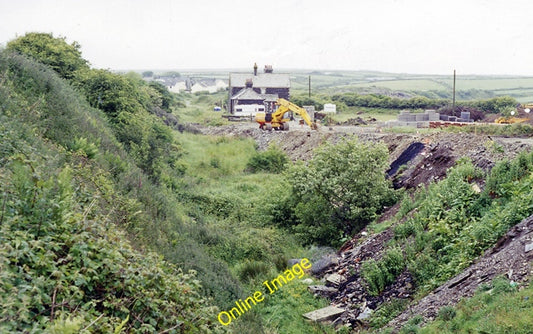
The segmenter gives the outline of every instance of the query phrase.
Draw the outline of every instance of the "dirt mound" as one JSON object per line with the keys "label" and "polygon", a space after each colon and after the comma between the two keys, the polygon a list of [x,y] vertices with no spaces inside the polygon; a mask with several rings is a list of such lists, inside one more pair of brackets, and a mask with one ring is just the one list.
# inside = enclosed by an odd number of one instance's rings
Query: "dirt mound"
{"label": "dirt mound", "polygon": [[480,284],[489,282],[498,275],[506,275],[509,279],[519,283],[527,283],[528,279],[532,272],[531,267],[531,261],[533,261],[533,250],[528,249],[533,247],[533,215],[514,227],[504,236],[497,243],[494,247],[486,251],[484,255],[462,273],[453,278],[414,305],[410,307],[388,324],[398,330],[409,318],[416,314],[423,316],[426,321],[434,319],[441,307],[455,304],[463,298],[472,296]]}
{"label": "dirt mound", "polygon": [[475,165],[486,170],[491,169],[495,162],[506,158],[513,159],[519,152],[530,149],[533,145],[533,139],[503,138],[498,138],[485,135],[440,132],[427,134],[408,134],[382,133],[377,129],[369,127],[351,126],[320,127],[318,131],[312,131],[308,127],[299,125],[295,122],[291,122],[290,131],[262,131],[253,123],[238,123],[220,127],[205,127],[200,130],[203,134],[222,136],[246,137],[253,138],[256,142],[259,150],[265,150],[273,143],[283,150],[293,161],[310,159],[315,148],[326,142],[335,143],[349,136],[358,136],[362,141],[382,142],[386,144],[389,150],[391,167],[388,173],[396,187],[415,188],[420,185],[439,180],[445,177],[447,169],[455,164],[457,160],[463,157],[470,158]]}

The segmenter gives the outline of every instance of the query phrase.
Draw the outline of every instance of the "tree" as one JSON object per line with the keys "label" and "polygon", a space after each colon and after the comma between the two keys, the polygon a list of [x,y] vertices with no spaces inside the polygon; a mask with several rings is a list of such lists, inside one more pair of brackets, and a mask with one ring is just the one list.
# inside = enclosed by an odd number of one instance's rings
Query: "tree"
{"label": "tree", "polygon": [[29,56],[44,64],[49,66],[57,72],[62,77],[66,79],[70,79],[74,78],[76,72],[80,70],[89,68],[87,61],[81,57],[80,45],[76,42],[68,44],[64,37],[54,38],[52,34],[44,33],[28,33],[24,36],[11,41],[7,45],[7,49],[13,51]]}
{"label": "tree", "polygon": [[121,112],[135,113],[142,110],[142,105],[139,100],[138,95],[138,90],[134,82],[123,75],[113,73],[106,70],[91,70],[84,72],[76,78],[76,83],[84,93],[91,106],[100,109],[105,112],[112,122],[116,122],[116,119]]}
{"label": "tree", "polygon": [[368,142],[361,142],[356,138],[349,140],[345,140],[335,145],[327,143],[317,150],[313,158],[308,162],[307,166],[303,163],[297,163],[289,171],[288,175],[291,182],[291,194],[293,209],[296,220],[296,229],[310,242],[316,241],[320,243],[333,244],[344,235],[349,236],[361,229],[374,219],[384,206],[394,201],[394,193],[389,182],[385,177],[385,171],[388,167],[388,151],[384,144],[379,144]]}

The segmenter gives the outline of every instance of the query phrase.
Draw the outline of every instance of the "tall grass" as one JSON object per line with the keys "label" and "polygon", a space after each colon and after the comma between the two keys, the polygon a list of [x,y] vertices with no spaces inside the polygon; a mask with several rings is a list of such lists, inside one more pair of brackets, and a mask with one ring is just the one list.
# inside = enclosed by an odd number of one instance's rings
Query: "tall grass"
{"label": "tall grass", "polygon": [[533,289],[531,285],[523,289],[519,289],[504,277],[495,278],[489,285],[482,285],[473,297],[462,301],[455,307],[447,307],[439,311],[439,315],[436,320],[421,328],[416,326],[416,332],[421,334],[430,333],[524,333],[524,334],[533,332],[533,319],[531,315],[533,311]]}

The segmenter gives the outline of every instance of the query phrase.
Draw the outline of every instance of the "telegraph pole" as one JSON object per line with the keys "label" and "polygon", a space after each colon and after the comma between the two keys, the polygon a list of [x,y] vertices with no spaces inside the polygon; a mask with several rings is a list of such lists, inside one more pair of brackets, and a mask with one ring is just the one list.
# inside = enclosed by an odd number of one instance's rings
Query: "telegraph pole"
{"label": "telegraph pole", "polygon": [[309,74],[308,81],[308,88],[309,86],[308,91],[308,95],[310,99],[311,95],[311,77]]}
{"label": "telegraph pole", "polygon": [[456,71],[454,68],[453,83],[453,94],[452,111],[452,116],[455,116],[455,105],[456,101],[455,97],[456,85]]}

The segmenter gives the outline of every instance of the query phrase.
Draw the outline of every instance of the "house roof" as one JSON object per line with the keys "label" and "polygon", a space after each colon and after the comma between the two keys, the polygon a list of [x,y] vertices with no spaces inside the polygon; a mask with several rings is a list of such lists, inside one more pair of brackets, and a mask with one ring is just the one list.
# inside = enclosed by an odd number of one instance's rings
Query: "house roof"
{"label": "house roof", "polygon": [[233,96],[230,98],[233,100],[256,100],[275,101],[279,98],[277,94],[262,94],[258,93],[251,88],[243,88]]}
{"label": "house roof", "polygon": [[259,73],[254,76],[253,73],[230,73],[230,83],[231,87],[245,87],[246,80],[251,78],[253,83],[253,87],[266,88],[290,88],[290,79],[289,74],[283,73]]}

